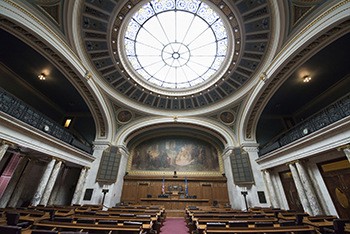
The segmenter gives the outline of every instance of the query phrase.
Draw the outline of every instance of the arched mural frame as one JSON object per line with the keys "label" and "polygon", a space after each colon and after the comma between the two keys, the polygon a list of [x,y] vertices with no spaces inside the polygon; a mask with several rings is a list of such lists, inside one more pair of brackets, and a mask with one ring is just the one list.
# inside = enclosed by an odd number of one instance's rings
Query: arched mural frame
{"label": "arched mural frame", "polygon": [[221,153],[219,148],[216,143],[209,139],[201,136],[195,136],[194,134],[184,133],[178,132],[180,133],[161,133],[157,134],[141,139],[133,144],[131,148],[128,162],[127,169],[128,174],[135,175],[174,175],[174,169],[168,171],[142,170],[132,170],[133,156],[135,152],[136,147],[147,141],[152,139],[156,139],[160,137],[168,137],[173,136],[175,137],[182,136],[198,140],[209,143],[211,147],[214,147],[216,151],[219,169],[218,171],[177,171],[175,175],[190,176],[221,176],[224,172],[223,163]]}

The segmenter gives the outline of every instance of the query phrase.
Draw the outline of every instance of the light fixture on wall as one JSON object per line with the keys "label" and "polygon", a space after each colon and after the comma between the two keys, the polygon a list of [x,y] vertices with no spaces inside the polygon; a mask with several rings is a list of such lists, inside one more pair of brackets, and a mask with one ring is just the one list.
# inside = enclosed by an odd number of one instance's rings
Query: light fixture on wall
{"label": "light fixture on wall", "polygon": [[64,127],[67,128],[69,127],[72,120],[71,118],[67,118],[65,122]]}
{"label": "light fixture on wall", "polygon": [[309,82],[311,79],[311,77],[309,76],[304,76],[303,78],[303,82]]}
{"label": "light fixture on wall", "polygon": [[46,74],[42,73],[38,76],[40,80],[45,80],[45,75]]}

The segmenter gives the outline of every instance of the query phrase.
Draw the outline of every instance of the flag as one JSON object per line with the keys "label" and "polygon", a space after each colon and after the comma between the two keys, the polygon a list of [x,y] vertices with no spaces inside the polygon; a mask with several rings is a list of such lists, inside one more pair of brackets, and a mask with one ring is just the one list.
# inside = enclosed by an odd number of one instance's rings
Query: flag
{"label": "flag", "polygon": [[185,176],[185,190],[186,198],[188,196],[188,192],[187,181],[187,176]]}
{"label": "flag", "polygon": [[162,190],[162,194],[165,194],[165,177],[163,174],[163,179]]}

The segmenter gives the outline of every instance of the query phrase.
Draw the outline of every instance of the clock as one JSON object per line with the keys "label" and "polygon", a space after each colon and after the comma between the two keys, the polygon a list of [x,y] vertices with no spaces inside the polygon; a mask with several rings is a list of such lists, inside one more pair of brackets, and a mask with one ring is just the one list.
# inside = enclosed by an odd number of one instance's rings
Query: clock
{"label": "clock", "polygon": [[309,129],[308,128],[304,128],[303,131],[304,136],[305,135],[309,133]]}
{"label": "clock", "polygon": [[46,133],[47,132],[50,130],[50,127],[47,125],[45,125],[43,129]]}

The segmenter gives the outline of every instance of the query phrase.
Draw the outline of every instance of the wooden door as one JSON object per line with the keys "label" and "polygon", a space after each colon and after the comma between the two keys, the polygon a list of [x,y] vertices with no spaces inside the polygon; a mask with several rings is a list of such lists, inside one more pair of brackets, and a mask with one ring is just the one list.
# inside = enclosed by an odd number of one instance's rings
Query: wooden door
{"label": "wooden door", "polygon": [[138,200],[137,198],[138,204],[141,204],[141,198],[147,198],[149,184],[147,183],[139,183],[138,190]]}
{"label": "wooden door", "polygon": [[319,164],[318,165],[325,183],[334,205],[338,213],[340,219],[350,219],[350,164],[347,158],[342,158],[335,161],[330,161]]}
{"label": "wooden door", "polygon": [[209,205],[213,205],[212,192],[212,184],[210,183],[203,183],[201,184],[202,188],[202,198],[205,199],[209,199]]}
{"label": "wooden door", "polygon": [[292,175],[290,171],[285,171],[287,172],[283,172],[279,173],[280,175],[281,180],[282,184],[290,210],[294,210],[297,212],[304,212],[298,193],[293,179]]}

